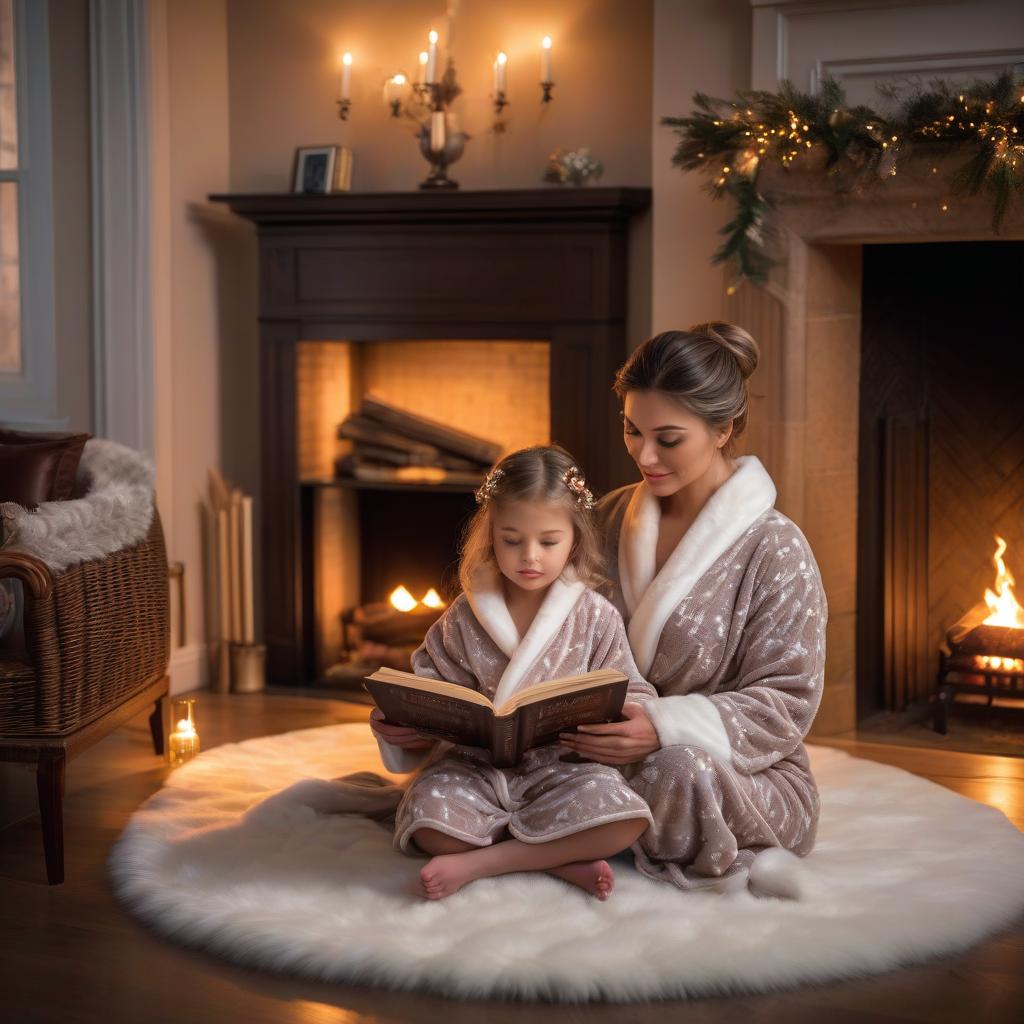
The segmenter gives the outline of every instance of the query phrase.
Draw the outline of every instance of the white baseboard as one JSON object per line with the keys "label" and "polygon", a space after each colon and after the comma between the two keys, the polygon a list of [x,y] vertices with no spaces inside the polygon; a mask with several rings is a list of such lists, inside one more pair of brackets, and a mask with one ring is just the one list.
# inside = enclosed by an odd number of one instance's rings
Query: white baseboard
{"label": "white baseboard", "polygon": [[207,688],[208,682],[208,669],[206,645],[195,643],[172,650],[169,667],[170,685],[169,694],[173,696],[178,694]]}

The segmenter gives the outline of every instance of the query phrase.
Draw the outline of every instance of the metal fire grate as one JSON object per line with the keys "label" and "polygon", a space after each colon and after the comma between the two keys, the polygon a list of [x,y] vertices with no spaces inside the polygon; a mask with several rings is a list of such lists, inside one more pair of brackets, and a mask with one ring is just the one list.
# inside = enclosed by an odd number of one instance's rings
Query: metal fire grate
{"label": "metal fire grate", "polygon": [[1024,629],[980,624],[964,629],[962,623],[953,627],[946,636],[950,651],[940,650],[938,678],[938,697],[934,722],[935,730],[945,735],[948,728],[948,713],[959,693],[985,697],[989,707],[996,696],[1024,698]]}

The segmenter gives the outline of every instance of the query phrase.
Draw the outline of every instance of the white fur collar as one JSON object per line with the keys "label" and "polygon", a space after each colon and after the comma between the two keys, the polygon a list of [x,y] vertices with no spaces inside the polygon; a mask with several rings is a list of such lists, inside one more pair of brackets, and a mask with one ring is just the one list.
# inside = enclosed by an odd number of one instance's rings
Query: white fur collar
{"label": "white fur collar", "polygon": [[624,514],[619,541],[619,572],[624,600],[631,616],[628,632],[632,650],[641,674],[647,676],[652,664],[662,630],[671,613],[689,593],[697,581],[755,520],[774,505],[776,488],[760,461],[754,455],[736,458],[737,469],[712,495],[658,573],[654,572],[656,547],[661,515],[660,502],[643,483],[635,489]]}
{"label": "white fur collar", "polygon": [[493,565],[482,566],[474,576],[471,589],[466,591],[466,597],[477,620],[509,661],[500,679],[492,703],[499,705],[515,692],[529,669],[549,645],[586,588],[583,583],[568,573],[553,582],[525,636],[521,640],[507,606],[500,574]]}

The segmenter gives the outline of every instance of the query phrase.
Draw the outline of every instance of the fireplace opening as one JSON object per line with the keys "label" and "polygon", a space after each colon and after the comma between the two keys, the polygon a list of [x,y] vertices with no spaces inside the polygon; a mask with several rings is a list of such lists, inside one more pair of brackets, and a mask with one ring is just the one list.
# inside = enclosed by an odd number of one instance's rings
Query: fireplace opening
{"label": "fireplace opening", "polygon": [[[877,727],[886,716],[932,718],[943,729],[945,707],[952,704],[954,718],[980,707],[986,714],[978,721],[1008,735],[1024,750],[1024,704],[1019,660],[1024,653],[1024,630],[986,623],[985,590],[1008,597],[1007,576],[1024,576],[1024,403],[1021,398],[1024,358],[1015,308],[1020,288],[1019,242],[865,245],[863,263],[857,593],[857,690],[859,730]],[[1000,582],[994,551],[1006,574]]]}
{"label": "fireplace opening", "polygon": [[[490,461],[506,452],[550,440],[550,344],[537,340],[397,340],[377,341],[299,341],[297,348],[296,389],[298,464],[300,476],[305,676],[320,685],[359,689],[363,676],[384,664],[408,669],[408,658],[440,611],[457,593],[456,569],[460,536],[476,506],[474,496]],[[405,418],[415,425],[424,417],[442,432],[441,448],[413,432],[402,452],[387,446],[399,444]],[[476,439],[459,450],[445,447],[447,429]],[[378,420],[382,410],[397,417],[399,426]]]}

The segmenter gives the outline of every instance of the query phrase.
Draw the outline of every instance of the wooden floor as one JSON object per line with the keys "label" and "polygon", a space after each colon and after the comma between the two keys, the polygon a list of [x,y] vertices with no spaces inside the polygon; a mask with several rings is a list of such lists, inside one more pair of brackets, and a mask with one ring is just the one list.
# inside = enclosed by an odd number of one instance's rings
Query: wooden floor
{"label": "wooden floor", "polygon": [[[417,1022],[521,1024],[706,1022],[867,1024],[887,1022],[987,1022],[1024,1020],[1024,923],[963,955],[854,982],[806,988],[759,997],[634,1005],[604,1005],[568,1008],[522,1004],[467,1002],[286,979],[233,967],[204,954],[182,949],[146,931],[113,900],[105,875],[106,855],[134,809],[159,787],[168,769],[152,753],[144,714],[101,742],[68,766],[65,809],[67,883],[51,889],[45,882],[33,773],[23,768],[5,765],[0,776],[0,1021],[22,1024],[38,1021],[87,1022],[146,1022],[318,1024]],[[997,806],[1024,830],[1024,759],[940,752],[834,740],[850,752],[907,768],[965,795]],[[366,718],[367,708],[319,698],[270,695],[223,696],[200,694],[200,730],[205,747],[267,734]],[[984,871],[984,850],[978,850],[978,871]]]}

